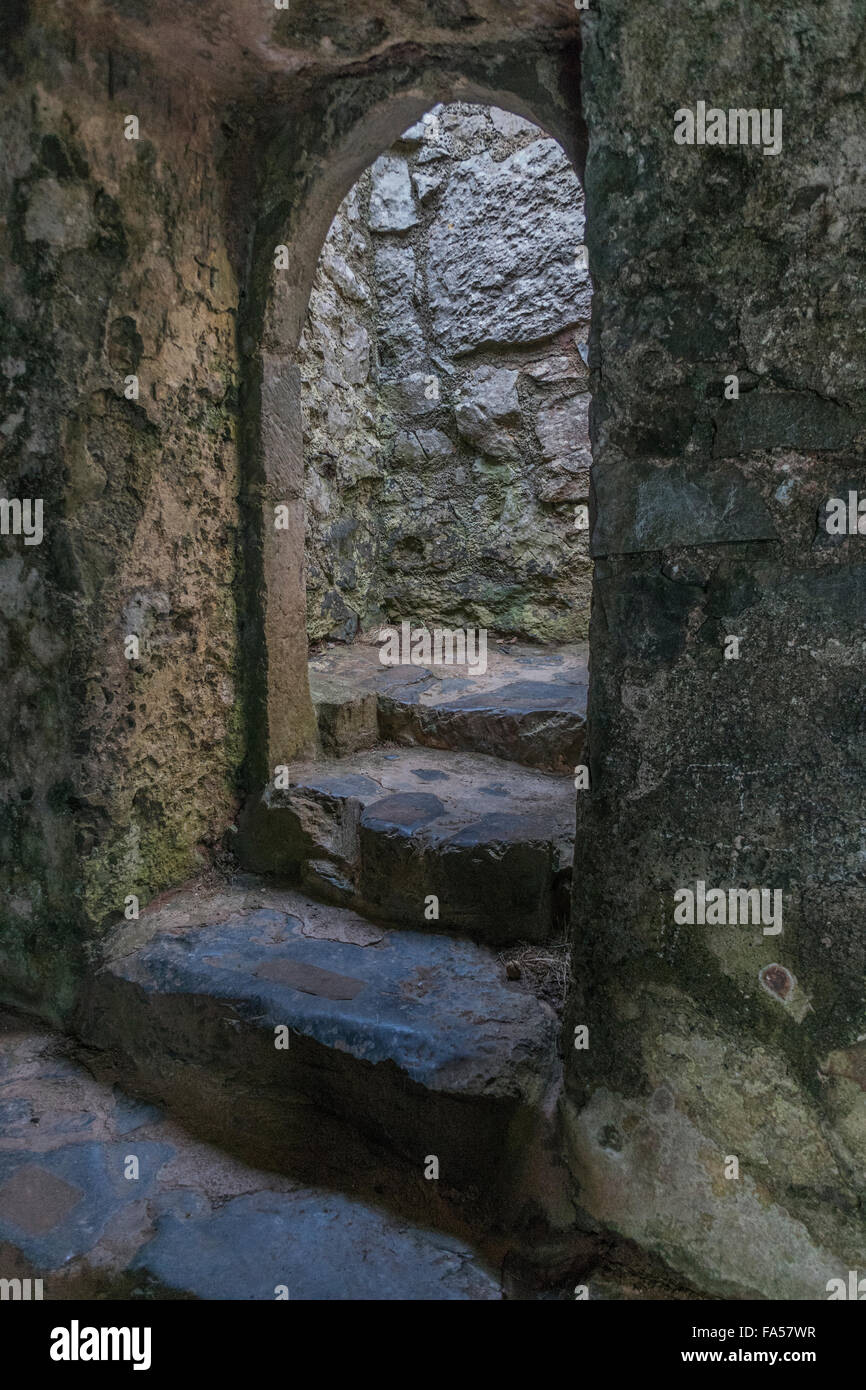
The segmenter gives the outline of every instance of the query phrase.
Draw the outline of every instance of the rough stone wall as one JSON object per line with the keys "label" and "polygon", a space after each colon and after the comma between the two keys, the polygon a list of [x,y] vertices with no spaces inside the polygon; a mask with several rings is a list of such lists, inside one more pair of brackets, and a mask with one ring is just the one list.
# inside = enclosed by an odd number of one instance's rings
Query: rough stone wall
{"label": "rough stone wall", "polygon": [[[863,666],[866,577],[863,536],[830,538],[820,522],[824,501],[864,486],[864,200],[861,86],[866,52],[862,10],[845,5],[720,7],[632,6],[614,0],[590,11],[584,27],[590,153],[585,181],[594,294],[594,528],[596,587],[591,631],[590,792],[578,793],[575,986],[570,1023],[589,1025],[589,1049],[569,1048],[567,1126],[586,1208],[716,1291],[824,1299],[827,1279],[864,1266],[863,1190],[866,1183],[866,1003]],[[702,101],[724,109],[756,106],[783,111],[783,151],[675,144],[673,111]],[[769,887],[783,892],[782,933],[747,925],[677,925],[673,894],[702,880],[709,887]],[[739,398],[725,398],[728,375],[739,378]],[[725,1176],[726,1156],[739,1158],[739,1178]]]}
{"label": "rough stone wall", "polygon": [[[158,68],[122,51],[78,53],[69,37],[48,28],[4,45],[7,83],[0,118],[0,195],[7,214],[0,228],[0,478],[5,496],[43,498],[44,540],[30,547],[14,534],[0,537],[4,713],[0,722],[1,870],[0,960],[5,993],[62,1013],[72,994],[77,948],[133,895],[147,899],[200,866],[232,810],[239,752],[234,597],[237,466],[234,413],[236,281],[226,256],[220,197],[196,148],[215,138],[204,126],[201,93],[167,94]],[[124,138],[125,113],[139,115],[139,139]],[[140,658],[127,660],[127,637],[139,637]],[[138,400],[124,394],[132,375],[139,380]]]}
{"label": "rough stone wall", "polygon": [[[646,6],[606,0],[582,16],[590,156],[585,182],[592,286],[595,602],[591,625],[590,792],[579,793],[575,976],[566,1041],[568,1099],[562,1108],[576,1188],[588,1217],[637,1239],[708,1291],[823,1299],[826,1277],[866,1267],[862,1214],[866,1169],[864,1050],[863,627],[866,614],[862,536],[829,538],[818,523],[823,501],[864,487],[863,7],[843,0]],[[256,404],[251,298],[263,297],[275,246],[296,205],[324,185],[321,240],[341,196],[379,149],[350,134],[378,104],[443,100],[463,71],[500,102],[567,115],[575,83],[573,8],[547,0],[469,0],[458,12],[417,3],[292,8],[265,20],[260,6],[33,2],[0,12],[3,63],[2,480],[10,495],[45,497],[47,537],[40,547],[2,536],[4,656],[2,856],[4,989],[60,1012],[77,948],[128,885],[169,887],[228,819],[240,752],[228,679],[237,674],[232,527],[238,524],[232,322],[242,316],[243,385]],[[785,893],[783,934],[674,926],[672,892],[701,878],[709,885],[777,886]],[[784,151],[675,145],[673,110],[700,101],[784,109]],[[140,612],[152,637],[149,664],[125,665],[121,640]],[[138,403],[126,402],[119,383],[137,361],[145,389]],[[123,116],[134,109],[142,119],[142,141],[123,143]],[[589,1049],[571,1047],[571,1025],[589,1023]],[[740,399],[723,398],[727,374],[740,375]],[[738,659],[723,656],[728,635],[741,639]],[[726,1156],[739,1157],[740,1178],[725,1178]],[[248,231],[261,221],[256,265]]]}
{"label": "rough stone wall", "polygon": [[[144,903],[218,855],[237,808],[239,788],[263,768],[267,672],[287,666],[285,652],[264,650],[260,517],[263,482],[257,423],[262,416],[255,327],[280,230],[329,170],[332,146],[377,103],[406,102],[407,120],[389,126],[388,140],[420,110],[401,93],[412,73],[401,63],[372,64],[342,82],[344,55],[365,51],[372,36],[350,16],[331,18],[345,38],[325,49],[297,14],[273,11],[268,63],[250,35],[251,7],[178,9],[166,0],[146,5],[28,0],[0,11],[2,82],[0,197],[0,492],[44,501],[45,540],[29,547],[17,535],[0,535],[4,717],[0,724],[0,985],[4,996],[64,1017],[104,926],[134,894]],[[476,64],[483,82],[496,63],[495,46],[511,37],[491,4],[487,54]],[[401,7],[391,23],[430,36],[428,17]],[[291,333],[271,345],[290,360],[297,340]],[[124,138],[129,113],[139,119],[138,139]],[[138,400],[124,394],[130,375],[139,376]],[[542,43],[534,60],[553,81]],[[138,659],[124,654],[133,635],[142,643]],[[259,236],[267,238],[263,264],[256,260]],[[532,26],[536,15],[525,7],[518,22]],[[371,147],[354,178],[385,144]]]}
{"label": "rough stone wall", "polygon": [[375,322],[376,297],[366,212],[369,196],[369,177],[364,177],[351,189],[335,217],[320,256],[300,349],[305,467],[305,524],[307,627],[312,640],[329,636],[350,640],[361,629],[374,623],[381,609],[378,579],[379,527],[383,474],[379,433]]}
{"label": "rough stone wall", "polygon": [[308,627],[311,637],[350,638],[385,618],[471,623],[542,639],[570,640],[587,636],[591,574],[587,530],[575,528],[575,506],[589,501],[588,376],[584,362],[590,315],[590,278],[575,254],[584,239],[583,190],[562,149],[537,127],[499,108],[455,104],[436,107],[375,162],[342,205],[324,246],[302,344],[305,420]]}

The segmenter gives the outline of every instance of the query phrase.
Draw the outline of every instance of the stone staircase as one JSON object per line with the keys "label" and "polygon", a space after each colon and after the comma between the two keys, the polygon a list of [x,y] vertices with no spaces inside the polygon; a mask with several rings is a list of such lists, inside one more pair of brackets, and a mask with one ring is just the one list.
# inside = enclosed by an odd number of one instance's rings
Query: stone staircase
{"label": "stone staircase", "polygon": [[[558,1018],[520,961],[556,951],[566,916],[574,802],[572,778],[551,770],[576,755],[584,716],[561,663],[558,706],[548,674],[559,653],[549,653],[515,683],[513,653],[498,668],[499,685],[480,697],[422,672],[412,698],[391,681],[388,694],[352,683],[331,658],[327,701],[316,700],[329,757],[290,767],[285,788],[269,790],[242,818],[236,840],[244,869],[229,882],[190,886],[165,895],[114,931],[79,1011],[77,1066],[85,1062],[105,1119],[100,1155],[85,1162],[79,1131],[67,1136],[68,1158],[40,1161],[20,1191],[58,1181],[84,1194],[78,1208],[91,1210],[82,1252],[138,1296],[273,1298],[275,1285],[289,1285],[291,1298],[498,1298],[502,1264],[542,1245],[575,1239],[573,1195],[557,1146]],[[142,1097],[160,1118],[139,1131],[148,1156],[142,1241],[112,1264],[91,1185],[124,1191],[116,1164],[140,1142],[119,1142],[110,1096]],[[14,1185],[21,1155],[5,1164],[0,1126],[0,1234],[37,1268],[49,1270],[54,1248],[17,1231],[4,1200],[4,1170]],[[517,762],[540,710],[548,733],[546,769]],[[226,1163],[245,1175],[231,1195],[200,1178],[199,1167]],[[358,704],[374,722],[375,742],[359,735]],[[504,759],[493,757],[499,697]],[[172,1140],[162,1152],[160,1124],[170,1125]],[[364,660],[350,647],[345,664]]]}
{"label": "stone staircase", "polygon": [[389,1201],[387,1165],[376,1166],[382,1193],[367,1199],[258,1168],[193,1136],[182,1110],[179,1119],[158,1106],[135,1100],[93,1069],[104,1062],[71,1042],[11,1015],[0,1015],[0,1277],[10,1282],[4,1297],[67,1299],[398,1300],[489,1300],[501,1298],[500,1252],[490,1248],[482,1254],[445,1221],[420,1223],[400,1214]]}
{"label": "stone staircase", "polygon": [[[257,1164],[341,1185],[369,1160],[352,1152],[387,1149],[405,1170],[407,1193],[422,1177],[428,1156],[436,1157],[441,1184],[465,1203],[481,1204],[490,1220],[516,1197],[555,1074],[556,1015],[529,991],[509,983],[497,955],[474,943],[433,933],[378,929],[350,910],[319,903],[297,890],[235,886],[199,904],[183,893],[113,941],[111,957],[93,984],[80,1032],[112,1055],[116,1076],[128,1089],[167,1104],[193,1131]],[[325,1141],[311,1154],[325,1116]]]}
{"label": "stone staircase", "polygon": [[289,769],[290,787],[268,790],[244,821],[241,852],[246,863],[258,872],[291,877],[312,893],[408,928],[422,929],[429,922],[491,945],[523,940],[543,941],[552,935],[562,887],[569,877],[573,842],[574,792],[572,779],[535,771],[487,756],[422,748],[402,750],[376,748],[340,759],[299,764]]}
{"label": "stone staircase", "polygon": [[327,647],[309,662],[310,686],[324,753],[342,757],[386,740],[487,754],[529,767],[568,775],[579,760],[583,748],[588,680],[588,643],[548,647],[508,641],[489,645],[484,674],[467,667],[383,666],[378,643],[366,641]]}

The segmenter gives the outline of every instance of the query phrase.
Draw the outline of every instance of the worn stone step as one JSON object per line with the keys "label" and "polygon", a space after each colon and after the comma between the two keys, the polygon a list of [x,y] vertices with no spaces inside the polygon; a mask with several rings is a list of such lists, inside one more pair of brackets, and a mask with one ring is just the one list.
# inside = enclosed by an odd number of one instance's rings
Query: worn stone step
{"label": "worn stone step", "polygon": [[490,943],[545,939],[555,932],[567,909],[567,879],[572,856],[575,794],[572,780],[483,756],[417,748],[409,750],[380,748],[358,753],[350,758],[294,764],[288,771],[288,788],[269,788],[242,818],[239,851],[243,863],[255,872],[287,875],[311,891],[410,929],[454,930]]}
{"label": "worn stone step", "polygon": [[78,1025],[80,1034],[114,1059],[125,1085],[164,1102],[213,1142],[237,1147],[248,1160],[309,1176],[310,1150],[316,1150],[315,1169],[343,1187],[357,1169],[354,1134],[399,1157],[406,1179],[422,1189],[427,1157],[437,1158],[442,1185],[488,1204],[505,1204],[514,1216],[523,1176],[546,1132],[546,1106],[557,1074],[556,1015],[528,987],[508,981],[502,961],[486,948],[446,936],[378,929],[352,911],[313,901],[297,891],[237,885],[201,904],[185,893],[119,931],[109,944],[110,958],[92,982]]}
{"label": "worn stone step", "polygon": [[380,644],[368,641],[333,646],[313,656],[309,664],[310,685],[324,753],[343,758],[383,740],[492,755],[543,770],[569,774],[580,761],[584,746],[588,674],[588,644],[538,645],[526,643],[502,643],[490,639],[485,672],[464,665],[386,666],[380,660]]}
{"label": "worn stone step", "polygon": [[464,1239],[385,1212],[378,1204],[257,1169],[194,1138],[159,1107],[140,1103],[116,1087],[95,1078],[77,1059],[70,1041],[7,1015],[0,1019],[0,1279],[29,1281],[5,1286],[9,1298],[79,1299],[350,1300],[495,1300],[502,1296],[498,1276]]}

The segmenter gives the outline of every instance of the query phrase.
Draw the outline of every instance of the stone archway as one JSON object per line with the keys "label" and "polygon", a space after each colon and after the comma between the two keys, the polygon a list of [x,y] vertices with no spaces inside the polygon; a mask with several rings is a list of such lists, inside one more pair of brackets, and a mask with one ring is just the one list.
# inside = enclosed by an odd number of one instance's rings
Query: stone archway
{"label": "stone archway", "polygon": [[[258,343],[248,362],[247,414],[249,531],[253,549],[252,590],[258,610],[258,656],[251,704],[262,724],[251,740],[252,789],[273,773],[273,768],[313,750],[316,727],[306,674],[306,637],[303,580],[304,530],[300,387],[297,350],[319,252],[337,207],[358,177],[400,134],[436,102],[457,100],[497,106],[526,118],[558,140],[581,177],[587,149],[575,53],[568,49],[557,64],[541,54],[534,65],[505,50],[493,55],[489,66],[509,70],[511,81],[500,87],[487,77],[440,68],[433,64],[412,71],[413,82],[383,96],[371,90],[357,118],[336,133],[313,178],[305,167],[290,167],[285,134],[277,135],[262,167],[271,169],[282,160],[287,172],[275,177],[277,188],[270,191],[271,208],[260,218],[256,234],[248,339]],[[321,94],[325,107],[334,93]],[[275,526],[276,509],[281,507],[279,527]],[[285,248],[276,267],[277,247]],[[548,83],[539,80],[539,68],[544,71]]]}
{"label": "stone archway", "polygon": [[[590,5],[581,13],[567,0],[452,0],[280,7],[256,0],[35,3],[13,6],[2,57],[7,78],[2,362],[10,404],[3,425],[3,465],[11,492],[45,495],[47,544],[6,554],[3,640],[9,655],[2,911],[6,993],[67,1019],[125,899],[151,901],[231,841],[238,789],[257,790],[312,737],[300,602],[301,533],[273,532],[273,506],[300,504],[296,343],[316,254],[332,211],[362,166],[435,100],[484,99],[533,119],[583,162],[580,59],[593,138],[586,178],[594,291],[594,595],[589,795],[579,796],[578,932],[565,1057],[568,1157],[584,1214],[649,1249],[711,1294],[814,1299],[863,1262],[864,1058],[863,618],[866,608],[862,534],[831,535],[824,507],[863,488],[862,180],[857,107],[863,40],[855,5],[805,6],[792,39],[790,5]],[[784,932],[674,929],[674,895],[695,885],[784,894]],[[677,143],[674,110],[709,98],[735,113],[758,101],[785,112],[784,150]],[[210,1055],[240,1069],[219,988]],[[193,977],[184,1047],[200,1056],[200,982]],[[149,1029],[170,1010],[144,1006],[134,1060],[153,1057]],[[149,661],[130,667],[123,636],[156,634]],[[216,1067],[209,1070],[234,1138],[242,1127]],[[724,1173],[724,1156],[739,1156],[743,1178]],[[291,254],[275,283],[276,245]],[[184,1116],[199,1085],[178,1097]]]}

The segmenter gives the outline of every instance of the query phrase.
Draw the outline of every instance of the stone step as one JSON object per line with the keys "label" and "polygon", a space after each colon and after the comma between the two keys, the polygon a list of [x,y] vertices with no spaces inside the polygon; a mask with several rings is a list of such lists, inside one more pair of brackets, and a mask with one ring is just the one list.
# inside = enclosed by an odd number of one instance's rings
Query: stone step
{"label": "stone step", "polygon": [[516,1219],[526,1166],[537,1170],[546,1141],[549,1099],[557,1077],[557,1016],[528,987],[507,980],[503,963],[488,949],[449,937],[376,928],[352,911],[313,901],[299,892],[238,883],[203,901],[182,892],[118,930],[108,945],[109,958],[92,982],[78,1022],[77,1033],[112,1058],[126,1087],[166,1104],[203,1137],[239,1152],[247,1161],[345,1187],[368,1161],[358,1154],[358,1139],[398,1157],[404,1181],[415,1191],[440,1185],[424,1177],[425,1164],[435,1156],[443,1188]]}
{"label": "stone step", "polygon": [[331,647],[313,656],[309,664],[310,684],[323,750],[328,756],[345,757],[385,740],[498,756],[533,768],[570,774],[583,754],[588,684],[588,644],[548,646],[490,641],[484,674],[467,666],[386,666],[380,660],[380,645],[366,641]]}
{"label": "stone step", "polygon": [[567,883],[572,855],[576,795],[571,778],[555,776],[483,756],[418,748],[412,750],[377,748],[342,759],[293,764],[287,789],[270,788],[242,817],[238,851],[243,864],[255,872],[287,876],[314,893],[409,929],[454,930],[491,944],[544,940],[557,931],[567,911]]}
{"label": "stone step", "polygon": [[257,1169],[194,1138],[157,1107],[137,1102],[118,1088],[95,1078],[77,1059],[70,1041],[7,1015],[0,1019],[0,1279],[31,1281],[9,1286],[8,1297],[39,1297],[33,1280],[41,1278],[44,1299],[346,1300],[495,1300],[502,1297],[499,1278],[464,1239],[385,1212],[378,1204]]}

